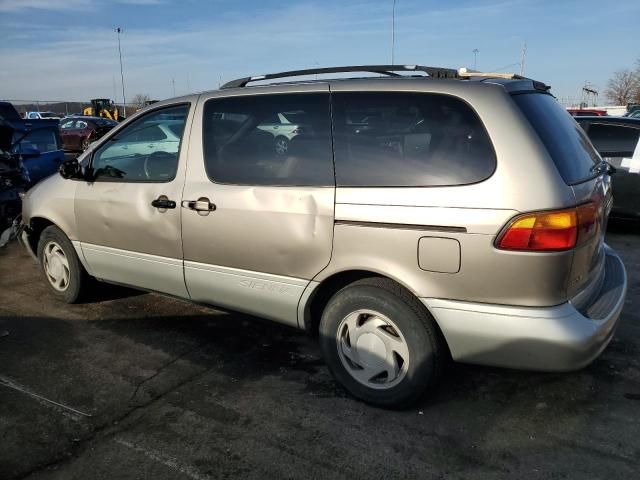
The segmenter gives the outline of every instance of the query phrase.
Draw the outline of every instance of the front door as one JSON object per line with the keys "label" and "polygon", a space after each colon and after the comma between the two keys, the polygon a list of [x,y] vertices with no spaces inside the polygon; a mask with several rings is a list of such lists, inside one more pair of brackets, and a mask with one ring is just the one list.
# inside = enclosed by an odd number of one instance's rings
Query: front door
{"label": "front door", "polygon": [[[170,124],[177,137],[182,139],[184,127],[188,124],[190,104],[179,104],[153,110],[119,130],[95,151],[91,160],[94,181],[78,185],[75,201],[75,210],[81,248],[90,274],[100,279],[188,298],[183,276],[181,234],[181,209],[179,208],[186,168],[187,148],[176,145],[172,138],[165,142],[158,138],[157,131]],[[155,135],[154,148],[138,149],[140,136]]]}
{"label": "front door", "polygon": [[[329,95],[326,87],[313,85],[299,93],[279,93],[221,98],[219,93],[198,105],[191,138],[189,171],[182,202],[183,245],[186,283],[192,299],[258,315],[297,326],[297,306],[303,291],[311,279],[329,263],[331,252],[334,215],[334,179],[332,155]],[[288,112],[297,123],[287,139],[287,150],[278,149],[277,138],[264,127],[276,115]]]}

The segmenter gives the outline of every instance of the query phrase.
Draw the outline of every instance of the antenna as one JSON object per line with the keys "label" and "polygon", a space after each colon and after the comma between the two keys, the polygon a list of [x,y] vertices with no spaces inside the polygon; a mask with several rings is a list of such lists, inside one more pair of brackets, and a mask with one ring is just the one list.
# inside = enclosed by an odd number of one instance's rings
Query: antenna
{"label": "antenna", "polygon": [[392,19],[391,40],[391,63],[393,66],[394,62],[395,39],[395,10],[396,0],[392,0]]}
{"label": "antenna", "polygon": [[120,34],[123,30],[119,27],[115,27],[115,32],[117,33],[118,47],[120,65],[121,79],[122,88],[123,102],[123,116],[126,117],[126,105],[125,90],[123,70],[122,58],[120,38]]}
{"label": "antenna", "polygon": [[520,70],[520,75],[524,77],[525,65],[525,61],[526,51],[527,45],[525,40],[521,51]]}

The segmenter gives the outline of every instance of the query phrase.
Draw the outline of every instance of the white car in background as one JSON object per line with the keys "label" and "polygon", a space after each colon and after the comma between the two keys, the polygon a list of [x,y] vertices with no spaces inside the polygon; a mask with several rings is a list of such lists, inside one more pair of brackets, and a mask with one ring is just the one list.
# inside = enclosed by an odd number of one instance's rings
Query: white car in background
{"label": "white car in background", "polygon": [[101,155],[103,159],[128,156],[143,155],[148,155],[154,152],[160,151],[172,154],[178,153],[184,122],[179,120],[165,120],[161,122],[147,123],[143,123],[140,128],[129,131],[122,137],[117,136],[119,141]]}
{"label": "white car in background", "polygon": [[281,112],[269,118],[258,126],[258,129],[272,134],[274,138],[274,146],[275,150],[278,155],[283,155],[287,153],[290,141],[298,135],[302,133],[304,129],[303,125],[308,123],[304,117],[304,112]]}
{"label": "white car in background", "polygon": [[35,120],[42,119],[62,119],[61,115],[48,111],[43,112],[37,111],[33,111],[31,112],[27,112],[25,115],[25,119]]}

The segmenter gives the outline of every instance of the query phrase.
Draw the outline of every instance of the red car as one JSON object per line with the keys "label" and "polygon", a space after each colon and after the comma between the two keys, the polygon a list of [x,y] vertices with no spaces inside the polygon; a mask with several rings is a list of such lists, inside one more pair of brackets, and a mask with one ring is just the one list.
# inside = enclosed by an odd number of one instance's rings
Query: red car
{"label": "red car", "polygon": [[118,124],[117,122],[101,117],[77,116],[75,117],[68,117],[61,120],[59,127],[64,149],[74,151],[83,151],[88,147],[90,143],[98,139]]}
{"label": "red car", "polygon": [[568,108],[567,110],[573,117],[580,116],[606,116],[607,114],[606,110],[598,109],[572,108]]}

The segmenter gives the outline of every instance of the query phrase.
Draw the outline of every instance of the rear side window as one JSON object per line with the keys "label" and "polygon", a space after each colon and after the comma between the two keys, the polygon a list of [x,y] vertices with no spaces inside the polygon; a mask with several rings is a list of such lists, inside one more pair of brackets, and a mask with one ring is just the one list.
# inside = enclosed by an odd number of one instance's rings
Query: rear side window
{"label": "rear side window", "polygon": [[581,127],[557,101],[552,95],[541,93],[526,93],[513,95],[515,102],[524,114],[542,141],[565,182],[570,185],[579,183],[593,177],[592,166],[601,160]]}
{"label": "rear side window", "polygon": [[588,135],[595,147],[601,155],[614,157],[619,156],[627,156],[631,157],[637,145],[640,134],[640,129],[619,125],[591,123],[588,128]]}
{"label": "rear side window", "polygon": [[355,92],[333,94],[334,143],[335,149],[336,181],[339,186],[414,186],[432,186],[463,185],[479,182],[491,176],[496,166],[496,156],[487,132],[477,115],[468,104],[454,97],[436,94],[393,92]]}
{"label": "rear side window", "polygon": [[14,134],[13,141],[14,142],[21,138],[19,148],[21,149],[30,148],[34,148],[43,153],[61,149],[56,128],[39,128],[31,131],[25,135],[21,132],[16,131]]}
{"label": "rear side window", "polygon": [[209,100],[205,103],[203,125],[203,146],[206,173],[213,182],[246,185],[297,186],[334,186],[329,99],[328,94],[304,94],[300,93],[233,97]]}

